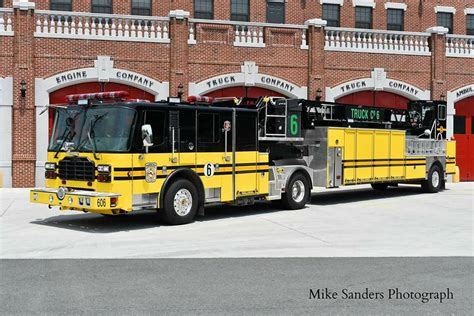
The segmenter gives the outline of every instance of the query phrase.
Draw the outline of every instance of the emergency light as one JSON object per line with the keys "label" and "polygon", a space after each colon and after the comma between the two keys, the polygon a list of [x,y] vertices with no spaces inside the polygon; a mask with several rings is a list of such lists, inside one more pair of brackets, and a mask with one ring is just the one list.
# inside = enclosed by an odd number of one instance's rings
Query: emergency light
{"label": "emergency light", "polygon": [[204,103],[209,104],[213,103],[214,99],[213,97],[201,96],[188,96],[187,101],[190,103]]}
{"label": "emergency light", "polygon": [[66,96],[66,100],[70,103],[79,102],[77,103],[82,103],[81,100],[108,100],[125,99],[129,94],[128,92],[124,91],[112,91],[110,92],[91,93],[81,94],[74,94],[68,95]]}

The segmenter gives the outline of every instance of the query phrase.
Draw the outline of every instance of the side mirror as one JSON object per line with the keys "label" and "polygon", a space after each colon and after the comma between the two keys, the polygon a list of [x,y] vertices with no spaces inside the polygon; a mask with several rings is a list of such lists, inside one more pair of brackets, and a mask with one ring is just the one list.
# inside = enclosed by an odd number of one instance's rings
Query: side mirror
{"label": "side mirror", "polygon": [[144,125],[143,124],[141,130],[142,134],[143,146],[147,148],[151,146],[153,146],[152,140],[153,138],[153,134],[151,125],[147,124]]}
{"label": "side mirror", "polygon": [[438,104],[438,120],[440,120],[445,121],[446,119],[447,113],[446,109],[446,105],[442,104]]}

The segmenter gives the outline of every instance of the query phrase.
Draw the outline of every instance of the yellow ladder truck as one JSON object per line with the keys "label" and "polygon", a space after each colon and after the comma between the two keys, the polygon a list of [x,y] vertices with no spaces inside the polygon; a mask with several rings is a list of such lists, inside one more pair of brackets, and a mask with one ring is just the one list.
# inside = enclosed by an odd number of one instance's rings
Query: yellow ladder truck
{"label": "yellow ladder truck", "polygon": [[406,111],[345,105],[315,101],[273,98],[222,100],[214,101],[205,97],[189,97],[187,103],[174,99],[154,103],[128,100],[125,92],[68,95],[68,105],[51,105],[55,116],[45,169],[46,187],[31,190],[30,202],[46,204],[50,207],[57,206],[62,210],[73,210],[110,215],[124,214],[132,211],[156,209],[161,217],[170,224],[182,224],[191,222],[197,214],[204,215],[204,206],[213,203],[244,205],[260,200],[280,200],[286,209],[302,209],[309,199],[312,187],[336,188],[341,186],[369,183],[376,189],[385,189],[390,185],[405,183],[421,184],[425,192],[436,192],[443,188],[447,175],[455,171],[455,143],[445,140],[446,106],[443,102],[411,102]]}

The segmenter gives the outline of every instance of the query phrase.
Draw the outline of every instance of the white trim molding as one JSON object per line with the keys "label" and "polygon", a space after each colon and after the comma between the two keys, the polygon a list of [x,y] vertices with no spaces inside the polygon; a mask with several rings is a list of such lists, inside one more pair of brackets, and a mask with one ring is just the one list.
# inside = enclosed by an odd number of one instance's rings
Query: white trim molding
{"label": "white trim molding", "polygon": [[17,8],[21,10],[34,10],[35,8],[35,4],[36,3],[27,1],[21,0],[19,1],[14,1],[13,4],[13,8]]}
{"label": "white trim molding", "polygon": [[311,19],[304,22],[304,24],[308,26],[312,26],[320,28],[325,26],[327,25],[327,21],[319,18],[313,18],[315,19]]}
{"label": "white trim molding", "polygon": [[341,6],[343,6],[344,0],[320,0],[320,3],[321,5],[326,4],[337,4]]}
{"label": "white trim molding", "polygon": [[375,8],[376,4],[374,0],[352,0],[353,6],[354,7],[358,6],[365,7],[370,7]]}
{"label": "white trim molding", "polygon": [[438,34],[442,35],[443,34],[447,34],[449,31],[449,29],[445,27],[441,26],[435,26],[427,29],[426,32],[432,34]]}
{"label": "white trim molding", "polygon": [[407,5],[408,4],[404,3],[386,2],[384,5],[385,9],[400,9],[406,11],[407,9]]}
{"label": "white trim molding", "polygon": [[435,13],[443,12],[444,13],[450,13],[454,14],[456,13],[456,9],[454,7],[448,6],[436,6],[434,7]]}
{"label": "white trim molding", "polygon": [[173,10],[169,12],[168,17],[178,19],[185,19],[189,18],[190,14],[190,12],[179,9],[180,10]]}
{"label": "white trim molding", "polygon": [[474,8],[465,8],[464,10],[464,14],[466,15],[470,14],[474,14]]}
{"label": "white trim molding", "polygon": [[328,102],[332,102],[341,97],[360,91],[386,91],[401,95],[411,100],[429,100],[431,94],[430,90],[424,90],[405,82],[387,78],[387,74],[383,68],[375,68],[371,73],[371,77],[358,79],[343,83],[333,87],[326,87],[325,95]]}
{"label": "white trim molding", "polygon": [[447,119],[447,137],[453,136],[454,124],[455,107],[455,103],[463,99],[470,97],[474,97],[474,83],[472,83],[452,91],[448,91],[447,96],[447,112],[448,116]]}
{"label": "white trim molding", "polygon": [[303,86],[299,86],[292,83],[281,78],[266,74],[262,74],[258,72],[258,66],[256,66],[255,62],[247,61],[241,66],[241,73],[231,73],[220,75],[198,82],[189,82],[189,95],[204,95],[213,91],[229,87],[246,86],[253,86],[260,87],[275,91],[288,97],[293,98],[307,98],[307,87]]}

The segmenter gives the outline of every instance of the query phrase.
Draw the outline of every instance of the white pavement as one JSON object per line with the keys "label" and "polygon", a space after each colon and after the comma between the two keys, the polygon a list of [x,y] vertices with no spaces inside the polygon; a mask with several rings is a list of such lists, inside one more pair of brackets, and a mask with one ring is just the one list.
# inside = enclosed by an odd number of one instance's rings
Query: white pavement
{"label": "white pavement", "polygon": [[374,191],[367,186],[313,194],[312,203],[302,210],[286,211],[274,208],[267,203],[243,208],[220,206],[206,209],[206,216],[189,225],[179,226],[163,226],[156,218],[154,212],[137,213],[113,218],[75,212],[64,212],[28,202],[28,189],[0,189],[0,258],[172,258],[199,257],[203,258],[234,257],[377,257],[400,256],[473,256],[473,241],[474,183],[447,183],[447,190],[437,194],[422,194],[418,186],[402,186],[382,193]]}

